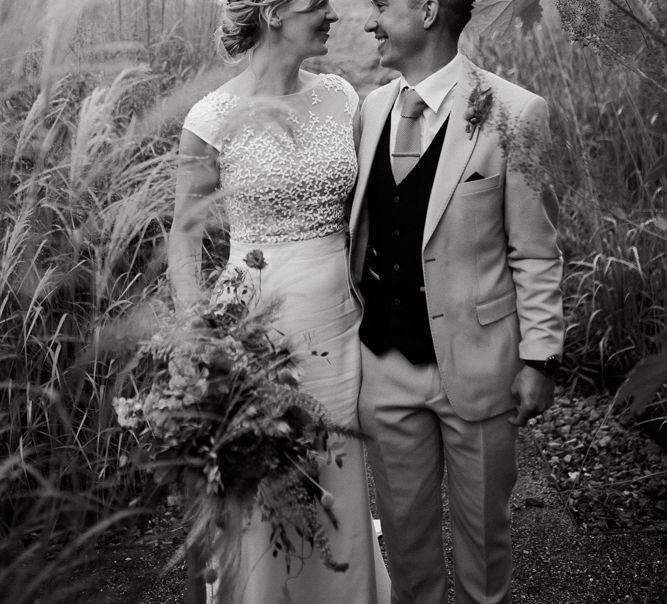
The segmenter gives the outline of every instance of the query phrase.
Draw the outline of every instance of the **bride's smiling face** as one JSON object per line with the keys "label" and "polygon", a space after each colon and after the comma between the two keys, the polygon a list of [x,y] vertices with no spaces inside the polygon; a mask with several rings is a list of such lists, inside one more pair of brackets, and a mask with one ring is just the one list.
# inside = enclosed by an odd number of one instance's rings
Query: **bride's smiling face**
{"label": "bride's smiling face", "polygon": [[331,25],[339,19],[329,0],[291,0],[293,1],[277,10],[275,16],[279,18],[280,26],[275,30],[282,44],[289,46],[294,53],[304,58],[323,55],[328,52],[326,45],[329,38]]}

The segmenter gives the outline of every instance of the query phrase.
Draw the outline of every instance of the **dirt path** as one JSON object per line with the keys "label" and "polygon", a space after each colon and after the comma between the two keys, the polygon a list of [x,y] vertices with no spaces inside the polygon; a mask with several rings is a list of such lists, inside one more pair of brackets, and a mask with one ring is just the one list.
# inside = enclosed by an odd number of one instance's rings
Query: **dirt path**
{"label": "dirt path", "polygon": [[[520,477],[513,499],[514,583],[514,602],[529,604],[665,604],[667,596],[667,535],[658,533],[635,533],[612,535],[583,535],[578,532],[568,513],[561,504],[558,494],[550,485],[546,469],[530,436],[525,431],[520,437]],[[530,505],[542,502],[545,507]]]}
{"label": "dirt path", "polygon": [[[528,432],[524,431],[519,440],[520,477],[513,499],[514,580],[513,602],[526,604],[664,604],[667,591],[667,576],[666,560],[667,535],[654,533],[593,536],[580,534],[561,503],[558,494],[548,482],[547,471]],[[130,604],[181,604],[184,600],[185,569],[182,564],[162,577],[159,573],[182,538],[182,531],[168,509],[152,531],[138,536],[133,546],[107,546],[91,564],[90,588],[77,602]]]}

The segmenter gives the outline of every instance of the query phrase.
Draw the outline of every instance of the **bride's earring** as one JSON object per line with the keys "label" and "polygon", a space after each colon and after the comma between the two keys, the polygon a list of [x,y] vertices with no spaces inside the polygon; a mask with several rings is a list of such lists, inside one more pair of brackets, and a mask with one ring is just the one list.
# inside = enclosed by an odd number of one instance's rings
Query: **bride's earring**
{"label": "bride's earring", "polygon": [[275,28],[278,29],[282,27],[282,20],[278,17],[273,17],[271,20],[270,25]]}

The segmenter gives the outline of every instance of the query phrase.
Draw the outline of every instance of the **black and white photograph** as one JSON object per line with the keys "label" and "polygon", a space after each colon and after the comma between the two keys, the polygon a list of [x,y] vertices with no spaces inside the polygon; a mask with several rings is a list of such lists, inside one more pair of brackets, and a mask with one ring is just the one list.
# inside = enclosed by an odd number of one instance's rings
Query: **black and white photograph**
{"label": "black and white photograph", "polygon": [[0,604],[664,604],[667,600],[667,5],[661,0],[0,0]]}

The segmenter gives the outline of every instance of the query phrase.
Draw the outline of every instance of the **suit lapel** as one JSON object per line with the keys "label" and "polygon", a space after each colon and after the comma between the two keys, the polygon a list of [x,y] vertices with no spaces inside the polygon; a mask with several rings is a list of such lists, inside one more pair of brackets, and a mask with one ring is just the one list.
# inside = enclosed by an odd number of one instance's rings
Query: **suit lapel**
{"label": "suit lapel", "polygon": [[461,76],[454,92],[455,96],[451,111],[448,125],[429,201],[425,225],[422,249],[426,247],[449,203],[455,190],[461,179],[477,141],[480,129],[476,129],[472,137],[464,131],[467,124],[463,116],[468,104],[468,99],[471,91],[476,84],[471,71],[477,68],[470,62],[464,58],[462,63]]}
{"label": "suit lapel", "polygon": [[386,89],[371,106],[366,107],[364,111],[364,121],[358,156],[359,166],[359,172],[353,205],[351,211],[350,226],[353,237],[358,228],[366,194],[368,180],[379,140],[394,103],[399,91],[399,80],[396,80],[388,85]]}

